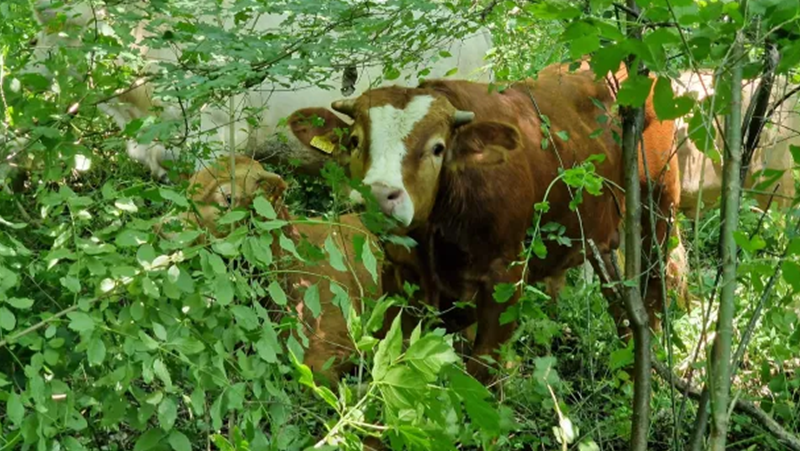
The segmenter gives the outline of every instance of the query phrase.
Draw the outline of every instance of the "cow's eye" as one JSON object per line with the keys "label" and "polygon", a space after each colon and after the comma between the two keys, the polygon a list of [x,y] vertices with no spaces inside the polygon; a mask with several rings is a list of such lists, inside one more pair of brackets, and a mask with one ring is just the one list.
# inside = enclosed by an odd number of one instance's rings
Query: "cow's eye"
{"label": "cow's eye", "polygon": [[441,156],[445,149],[445,148],[444,144],[440,143],[436,143],[432,149],[433,155],[438,157]]}
{"label": "cow's eye", "polygon": [[226,203],[228,206],[232,205],[233,198],[232,197],[230,193],[228,193],[224,195]]}

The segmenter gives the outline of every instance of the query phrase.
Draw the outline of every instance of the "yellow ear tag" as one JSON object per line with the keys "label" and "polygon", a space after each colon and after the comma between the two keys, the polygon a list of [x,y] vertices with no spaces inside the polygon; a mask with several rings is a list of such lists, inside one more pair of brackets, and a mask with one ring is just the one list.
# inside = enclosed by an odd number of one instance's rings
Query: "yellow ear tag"
{"label": "yellow ear tag", "polygon": [[335,145],[325,136],[314,136],[310,142],[311,146],[327,154],[332,154],[335,149]]}

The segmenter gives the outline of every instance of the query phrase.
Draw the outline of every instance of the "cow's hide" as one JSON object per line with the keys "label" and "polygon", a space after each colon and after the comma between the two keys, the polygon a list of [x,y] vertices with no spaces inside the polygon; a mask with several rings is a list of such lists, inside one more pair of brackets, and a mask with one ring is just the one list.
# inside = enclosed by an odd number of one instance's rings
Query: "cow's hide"
{"label": "cow's hide", "polygon": [[[764,170],[785,171],[776,183],[780,183],[774,202],[779,206],[788,206],[795,193],[795,188],[792,174],[793,160],[788,146],[800,144],[800,105],[798,101],[798,94],[794,94],[779,106],[762,132],[759,144],[755,152],[744,184],[745,188],[753,188],[766,178],[758,175]],[[676,119],[676,144],[679,161],[681,186],[681,209],[688,214],[694,215],[700,198],[706,206],[713,205],[720,196],[722,185],[722,165],[720,157],[716,157],[717,162],[699,150],[695,142],[689,138],[688,118]],[[695,73],[684,73],[673,84],[677,95],[688,94],[702,100],[714,94],[713,74],[708,72],[700,72],[699,76]],[[744,83],[742,94],[742,112],[746,112],[755,93],[759,80],[749,80]],[[782,79],[778,79],[773,88],[770,100],[770,108],[787,94],[791,87]],[[717,129],[716,139],[710,152],[720,156],[724,155],[722,135]],[[762,194],[756,196],[761,206],[765,207],[769,196]],[[760,190],[770,192],[775,188],[775,184]],[[724,118],[719,118],[719,124],[724,127]]]}

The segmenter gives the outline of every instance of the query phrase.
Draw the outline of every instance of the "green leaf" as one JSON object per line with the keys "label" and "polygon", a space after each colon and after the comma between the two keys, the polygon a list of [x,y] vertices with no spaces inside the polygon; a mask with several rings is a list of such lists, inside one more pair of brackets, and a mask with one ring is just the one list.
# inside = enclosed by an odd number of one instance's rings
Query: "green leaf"
{"label": "green leaf", "polygon": [[561,131],[556,132],[556,134],[561,140],[566,142],[567,141],[569,140],[569,136],[568,132],[564,130],[559,130]]}
{"label": "green leaf", "polygon": [[377,381],[382,379],[386,374],[392,362],[399,357],[402,350],[402,344],[401,319],[402,315],[398,314],[395,318],[391,326],[389,331],[385,337],[379,344],[374,359],[373,374],[373,379]]}
{"label": "green leaf", "polygon": [[169,435],[168,442],[174,451],[191,451],[191,444],[188,438],[184,434],[177,430],[173,430]]}
{"label": "green leaf", "polygon": [[614,351],[610,354],[609,363],[609,367],[612,372],[618,369],[627,367],[634,362],[634,357],[633,350],[627,346],[626,348],[618,349]]}
{"label": "green leaf", "polygon": [[85,313],[76,311],[68,313],[67,315],[70,320],[69,328],[77,332],[81,333],[93,330],[95,326],[94,320],[90,316]]}
{"label": "green leaf", "polygon": [[248,212],[241,210],[234,210],[227,213],[217,220],[217,224],[222,225],[228,225],[239,222],[248,216]]}
{"label": "green leaf", "polygon": [[155,250],[152,245],[148,244],[144,244],[138,248],[136,255],[138,263],[145,268],[149,268],[152,263],[157,257]]}
{"label": "green leaf", "polygon": [[475,424],[490,433],[495,434],[499,433],[500,429],[500,419],[499,414],[486,399],[491,397],[491,393],[481,384],[475,379],[453,366],[447,366],[447,373],[450,379],[452,389],[464,402],[468,414]]}
{"label": "green leaf", "polygon": [[506,303],[514,296],[516,289],[515,285],[511,283],[503,283],[495,285],[494,289],[493,298],[496,302],[501,303]]}
{"label": "green leaf", "polygon": [[779,73],[784,73],[797,66],[800,61],[800,41],[796,41],[789,45],[785,46],[783,50],[776,70]]}
{"label": "green leaf", "polygon": [[263,267],[267,267],[273,263],[273,257],[271,247],[272,239],[272,235],[262,235],[258,237],[247,237],[243,245],[243,252],[248,261],[257,265],[259,264]]}
{"label": "green leaf", "polygon": [[8,396],[6,403],[6,407],[7,417],[14,425],[20,425],[24,417],[25,411],[24,406],[20,397],[17,393],[12,390]]}
{"label": "green leaf", "polygon": [[578,60],[583,56],[591,53],[600,48],[600,40],[598,34],[589,34],[570,41],[570,55],[572,59]]}
{"label": "green leaf", "polygon": [[427,377],[427,382],[431,382],[435,381],[444,365],[458,362],[459,358],[452,347],[441,336],[429,334],[414,342],[407,350],[403,359],[418,371]]}
{"label": "green leaf", "polygon": [[234,295],[234,287],[232,283],[226,276],[221,276],[216,278],[215,291],[216,299],[219,304],[223,306],[227,306],[233,301]]}
{"label": "green leaf", "polygon": [[156,299],[160,299],[160,292],[158,288],[154,282],[148,277],[144,277],[142,280],[142,290],[145,295],[151,298]]}
{"label": "green leaf", "polygon": [[368,333],[373,333],[379,330],[383,325],[386,311],[395,303],[391,299],[380,298],[373,309],[371,314],[365,326]]}
{"label": "green leaf", "polygon": [[268,292],[270,296],[275,303],[280,306],[284,306],[288,304],[287,296],[283,289],[277,281],[272,281],[268,287]]}
{"label": "green leaf", "polygon": [[317,284],[313,284],[305,290],[304,297],[303,301],[305,305],[311,312],[314,318],[318,318],[321,312],[321,308],[319,290]]}
{"label": "green leaf", "polygon": [[10,298],[4,301],[16,309],[21,310],[26,310],[33,306],[34,301],[29,298]]}
{"label": "green leaf", "polygon": [[170,397],[165,397],[159,405],[158,410],[158,418],[160,427],[165,431],[169,431],[172,429],[177,418],[177,406],[174,400]]}
{"label": "green leaf", "polygon": [[167,188],[160,188],[159,191],[160,196],[165,200],[172,201],[177,205],[181,207],[188,207],[189,203],[185,195],[180,194]]}
{"label": "green leaf", "polygon": [[63,441],[65,449],[68,451],[88,451],[78,440],[73,437],[66,437]]}
{"label": "green leaf", "polygon": [[13,229],[18,230],[25,228],[28,225],[25,223],[13,223],[5,219],[1,216],[0,217],[0,225],[3,225]]}
{"label": "green leaf", "polygon": [[296,259],[300,261],[305,261],[298,253],[295,246],[294,242],[283,234],[281,232],[279,239],[279,244],[282,249],[292,254]]}
{"label": "green leaf", "polygon": [[10,331],[14,329],[16,325],[16,318],[14,314],[8,309],[4,307],[0,307],[0,329],[4,329]]}
{"label": "green leaf", "polygon": [[219,255],[210,253],[204,250],[200,251],[201,259],[206,261],[209,267],[213,273],[220,275],[226,274],[227,271],[226,266],[222,259]]}
{"label": "green leaf", "polygon": [[622,105],[634,107],[639,107],[643,106],[650,92],[653,80],[648,77],[631,74],[627,79],[623,81],[620,87],[617,100],[619,105]]}
{"label": "green leaf", "polygon": [[257,228],[263,231],[268,232],[279,229],[289,224],[287,221],[281,220],[273,220],[265,222],[259,221],[254,219],[252,222]]}
{"label": "green leaf", "polygon": [[795,165],[800,165],[800,146],[790,144],[789,146],[790,152],[794,161]]}
{"label": "green leaf", "polygon": [[696,145],[697,149],[711,158],[719,164],[720,158],[718,153],[715,149],[716,137],[716,127],[713,126],[713,119],[706,116],[700,108],[696,108],[688,123],[688,132],[690,140]]}
{"label": "green leaf", "polygon": [[350,298],[347,292],[340,284],[331,281],[330,286],[330,292],[334,295],[332,303],[340,308],[342,312],[347,320],[350,310],[351,306],[350,302]]}
{"label": "green leaf", "polygon": [[162,341],[166,341],[167,339],[167,332],[163,325],[160,324],[153,321],[152,326],[154,334],[158,339]]}
{"label": "green leaf", "polygon": [[287,349],[295,355],[301,361],[303,361],[305,351],[302,345],[299,343],[294,334],[289,336],[286,342]]}
{"label": "green leaf", "polygon": [[267,218],[265,219],[274,220],[277,218],[277,214],[272,205],[269,201],[262,196],[258,196],[253,202],[253,206],[256,212],[261,216]]}
{"label": "green leaf", "polygon": [[239,246],[241,241],[237,239],[234,243],[230,239],[215,240],[212,245],[212,250],[218,254],[230,258],[235,257],[239,255]]}
{"label": "green leaf", "polygon": [[125,229],[116,236],[115,243],[119,248],[132,247],[136,247],[147,243],[149,238],[149,234],[139,230],[129,229]]}
{"label": "green leaf", "polygon": [[759,235],[755,235],[752,240],[748,238],[746,234],[740,231],[734,231],[734,239],[737,245],[750,254],[752,254],[757,251],[765,248],[766,244],[765,240]]}
{"label": "green leaf", "polygon": [[158,429],[150,429],[140,436],[137,440],[134,446],[134,451],[147,451],[158,447],[164,435],[162,431]]}
{"label": "green leaf", "polygon": [[120,210],[125,211],[130,213],[134,213],[138,211],[138,208],[132,199],[126,198],[122,199],[116,200],[114,205]]}
{"label": "green leaf", "polygon": [[605,77],[609,72],[614,73],[618,70],[623,59],[627,56],[627,52],[622,47],[617,45],[613,45],[599,49],[591,60],[590,64],[597,78]]}
{"label": "green leaf", "polygon": [[215,400],[212,404],[209,413],[212,420],[212,427],[217,430],[221,429],[222,425],[222,402],[224,393],[221,393]]}
{"label": "green leaf", "polygon": [[782,272],[784,280],[792,287],[794,293],[800,292],[800,265],[794,262],[790,261],[785,261],[782,265]]}
{"label": "green leaf", "polygon": [[374,283],[378,283],[377,261],[371,249],[370,240],[367,239],[363,246],[361,254],[362,261],[365,267],[370,274],[372,278]]}
{"label": "green leaf", "polygon": [[795,255],[800,255],[800,237],[797,237],[792,240],[788,246],[787,250],[787,254],[788,256]]}
{"label": "green leaf", "polygon": [[90,366],[100,365],[104,360],[106,352],[106,348],[103,340],[99,337],[94,337],[90,342],[87,351],[87,356]]}
{"label": "green leaf", "polygon": [[324,247],[329,256],[329,260],[331,267],[338,271],[343,272],[347,272],[347,267],[345,266],[342,254],[338,247],[329,234],[324,243]]}
{"label": "green leaf", "polygon": [[418,372],[404,366],[397,366],[388,370],[384,377],[379,382],[383,384],[395,387],[416,390],[424,389],[426,385],[425,379],[421,377]]}
{"label": "green leaf", "polygon": [[315,392],[329,405],[336,410],[338,407],[338,403],[336,397],[333,393],[329,388],[323,386],[315,387]]}
{"label": "green leaf", "polygon": [[389,66],[385,68],[383,75],[384,79],[388,81],[397,79],[401,74],[400,70],[392,66]]}
{"label": "green leaf", "polygon": [[205,345],[197,339],[190,337],[180,337],[176,339],[171,343],[177,350],[187,355],[191,355],[196,354],[201,352],[205,349]]}
{"label": "green leaf", "polygon": [[164,362],[160,359],[156,359],[153,364],[153,371],[156,376],[163,382],[167,391],[172,391],[172,383],[170,374]]}
{"label": "green leaf", "polygon": [[256,330],[259,326],[259,322],[257,317],[254,311],[250,308],[240,305],[235,305],[231,307],[231,311],[236,319],[237,323],[246,330]]}
{"label": "green leaf", "polygon": [[255,344],[255,348],[259,356],[268,363],[278,363],[277,355],[282,354],[282,349],[279,343],[277,335],[271,322],[265,321],[262,330],[261,338]]}
{"label": "green leaf", "polygon": [[69,275],[59,279],[61,283],[61,285],[68,289],[71,293],[77,293],[81,291],[81,285],[79,280],[75,277]]}
{"label": "green leaf", "polygon": [[690,112],[694,105],[694,100],[688,96],[675,97],[672,87],[671,80],[667,77],[659,77],[655,86],[653,99],[655,112],[659,120],[669,120],[684,116]]}

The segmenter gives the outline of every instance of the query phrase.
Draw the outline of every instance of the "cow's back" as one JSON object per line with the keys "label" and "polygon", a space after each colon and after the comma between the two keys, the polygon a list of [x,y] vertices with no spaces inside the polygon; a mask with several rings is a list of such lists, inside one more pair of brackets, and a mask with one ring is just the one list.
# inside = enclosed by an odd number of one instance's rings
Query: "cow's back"
{"label": "cow's back", "polygon": [[[469,217],[459,216],[459,223],[450,224],[450,229],[466,228],[465,234],[489,235],[485,241],[487,248],[511,245],[519,247],[534,219],[534,205],[545,200],[549,201],[549,210],[541,219],[540,226],[555,221],[565,226],[565,235],[573,239],[590,238],[602,249],[615,246],[621,213],[609,186],[604,186],[601,197],[584,193],[578,216],[568,207],[577,190],[568,190],[563,180],[556,181],[560,168],[571,169],[595,154],[604,154],[605,161],[593,163],[598,174],[614,184],[622,185],[621,151],[611,135],[611,116],[593,103],[592,97],[610,109],[613,100],[604,81],[594,81],[592,73],[585,71],[570,73],[552,67],[542,71],[537,79],[515,84],[502,92],[490,91],[488,84],[438,80],[421,85],[445,95],[455,108],[475,112],[475,121],[490,120],[514,124],[521,132],[523,144],[520,152],[510,152],[508,164],[489,170],[477,170],[468,175],[473,186],[470,190]],[[580,243],[567,248],[545,239],[549,252],[545,259],[534,259],[530,262],[532,278],[537,281],[581,262]],[[549,137],[541,130],[544,121],[550,122]],[[601,128],[605,131],[591,139],[592,133]],[[616,197],[622,206],[622,195],[617,192]],[[605,122],[597,117],[607,114]]]}

